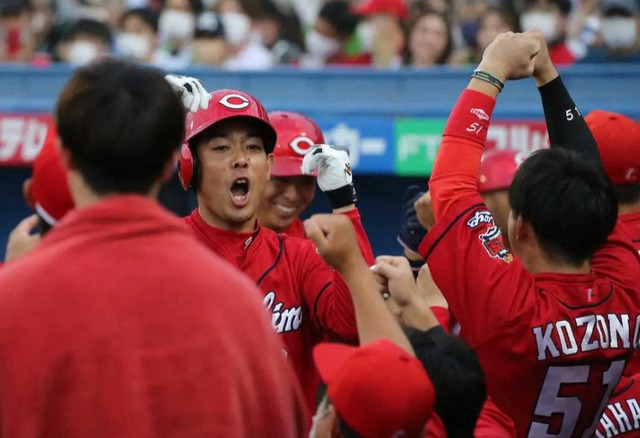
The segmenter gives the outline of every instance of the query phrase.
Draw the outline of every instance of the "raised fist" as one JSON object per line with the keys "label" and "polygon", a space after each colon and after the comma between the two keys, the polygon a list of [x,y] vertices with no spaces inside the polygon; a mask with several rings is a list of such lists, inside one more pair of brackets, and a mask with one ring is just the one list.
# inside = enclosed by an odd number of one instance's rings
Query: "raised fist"
{"label": "raised fist", "polygon": [[319,254],[325,261],[328,264],[338,271],[343,272],[351,267],[360,263],[366,267],[364,259],[361,255],[353,225],[347,216],[339,214],[319,214],[313,216],[304,222],[305,231],[308,238],[312,240],[316,246]]}
{"label": "raised fist", "polygon": [[486,48],[481,62],[478,69],[492,74],[503,81],[510,79],[518,79],[531,76],[534,72],[536,55],[540,52],[541,48],[540,40],[535,36],[529,33],[520,33],[506,32],[498,35],[490,45]]}

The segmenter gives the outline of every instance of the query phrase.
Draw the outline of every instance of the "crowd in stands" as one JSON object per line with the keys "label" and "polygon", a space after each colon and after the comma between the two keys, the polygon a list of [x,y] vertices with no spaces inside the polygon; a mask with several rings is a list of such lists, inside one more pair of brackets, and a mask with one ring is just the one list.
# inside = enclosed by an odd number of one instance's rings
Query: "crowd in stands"
{"label": "crowd in stands", "polygon": [[165,70],[177,70],[195,66],[216,66],[238,70],[262,70],[284,65],[306,68],[321,68],[325,66],[371,66],[383,69],[417,68],[422,69],[437,65],[476,65],[486,47],[501,32],[540,29],[550,47],[551,57],[556,65],[563,66],[579,63],[632,63],[640,61],[638,25],[640,10],[637,0],[275,0],[1,0],[0,5],[0,63],[25,63],[37,66],[65,63],[78,66],[104,56],[125,57],[154,65]]}

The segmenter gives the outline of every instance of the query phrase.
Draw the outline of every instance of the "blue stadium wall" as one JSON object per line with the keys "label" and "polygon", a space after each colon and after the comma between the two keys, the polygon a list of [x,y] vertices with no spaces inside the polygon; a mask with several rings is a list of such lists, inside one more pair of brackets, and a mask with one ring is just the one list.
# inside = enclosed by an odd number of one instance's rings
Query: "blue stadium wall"
{"label": "blue stadium wall", "polygon": [[[359,207],[376,254],[400,252],[396,239],[403,190],[410,184],[425,184],[444,123],[459,93],[467,85],[470,69],[441,68],[425,72],[405,71],[393,73],[360,69],[307,72],[287,69],[256,73],[197,69],[181,73],[201,78],[207,89],[236,88],[249,92],[262,100],[268,110],[287,110],[305,113],[318,121],[330,142],[351,145],[354,156]],[[620,112],[640,120],[640,67],[625,65],[604,66],[578,66],[561,72],[566,84],[583,113],[598,108]],[[57,95],[70,75],[70,70],[64,67],[38,69],[16,66],[0,67],[0,116],[10,114],[51,114]],[[509,129],[497,135],[504,137],[501,147],[516,140],[523,131],[516,126],[520,120],[525,130],[544,119],[533,80],[528,79],[509,84],[500,97],[494,116],[495,122],[510,121]],[[28,167],[0,167],[0,255],[3,259],[7,234],[19,220],[29,214],[21,195],[22,183],[30,174]],[[327,211],[328,206],[320,192],[309,211]],[[190,193],[180,208],[189,210],[196,202]]]}

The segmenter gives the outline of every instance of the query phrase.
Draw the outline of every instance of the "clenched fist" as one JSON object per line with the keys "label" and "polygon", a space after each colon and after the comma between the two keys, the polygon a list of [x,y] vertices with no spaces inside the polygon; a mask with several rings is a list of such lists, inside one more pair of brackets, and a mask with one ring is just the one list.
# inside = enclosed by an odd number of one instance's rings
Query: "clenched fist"
{"label": "clenched fist", "polygon": [[304,222],[305,231],[307,236],[313,241],[316,246],[321,257],[331,266],[335,269],[343,273],[352,268],[361,264],[366,268],[366,264],[360,252],[355,232],[352,224],[350,220],[347,216],[339,214],[321,214],[313,216]]}
{"label": "clenched fist", "polygon": [[541,49],[541,45],[540,40],[533,35],[528,33],[520,33],[506,32],[498,35],[490,45],[486,48],[481,62],[478,69],[492,74],[503,82],[509,79],[518,79],[531,76],[535,68],[535,58]]}

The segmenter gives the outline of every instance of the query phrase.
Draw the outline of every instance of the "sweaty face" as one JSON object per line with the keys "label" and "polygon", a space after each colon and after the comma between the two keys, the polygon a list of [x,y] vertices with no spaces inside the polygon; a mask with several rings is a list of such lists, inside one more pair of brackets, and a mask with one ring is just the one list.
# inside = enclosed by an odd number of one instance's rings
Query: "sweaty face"
{"label": "sweaty face", "polygon": [[315,192],[316,178],[309,176],[295,176],[293,177],[273,177],[268,182],[265,189],[260,207],[259,216],[261,223],[265,226],[279,232],[283,232],[307,208],[314,198]]}
{"label": "sweaty face", "polygon": [[249,121],[231,119],[220,123],[204,134],[198,143],[197,150],[200,166],[200,176],[198,188],[198,204],[200,212],[204,219],[212,225],[232,231],[249,231],[254,228],[257,211],[270,173],[272,155],[267,156],[263,140],[259,132]]}

